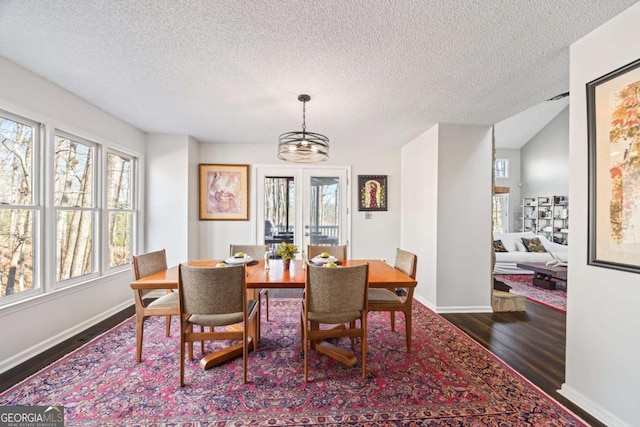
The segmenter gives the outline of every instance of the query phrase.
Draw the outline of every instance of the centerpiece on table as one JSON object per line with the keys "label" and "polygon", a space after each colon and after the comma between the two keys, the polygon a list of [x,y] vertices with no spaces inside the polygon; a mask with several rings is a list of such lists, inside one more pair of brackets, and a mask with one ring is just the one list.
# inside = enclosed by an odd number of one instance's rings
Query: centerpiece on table
{"label": "centerpiece on table", "polygon": [[276,249],[275,253],[283,259],[283,265],[285,270],[288,270],[290,266],[290,261],[295,258],[295,256],[298,252],[298,247],[292,243],[282,242]]}

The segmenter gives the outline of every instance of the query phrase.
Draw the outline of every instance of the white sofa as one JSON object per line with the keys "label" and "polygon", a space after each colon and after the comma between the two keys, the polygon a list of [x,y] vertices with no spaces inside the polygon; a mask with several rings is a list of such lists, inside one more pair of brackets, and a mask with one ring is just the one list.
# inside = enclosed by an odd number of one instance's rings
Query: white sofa
{"label": "white sofa", "polygon": [[493,272],[495,274],[534,274],[529,270],[524,270],[516,267],[516,264],[522,262],[546,262],[553,259],[551,255],[547,252],[542,253],[532,252],[528,252],[522,242],[521,238],[539,238],[546,250],[550,250],[565,262],[567,261],[568,249],[567,245],[561,245],[550,241],[541,235],[537,235],[532,232],[506,233],[494,232],[494,241],[501,240],[508,252],[495,252],[496,261]]}

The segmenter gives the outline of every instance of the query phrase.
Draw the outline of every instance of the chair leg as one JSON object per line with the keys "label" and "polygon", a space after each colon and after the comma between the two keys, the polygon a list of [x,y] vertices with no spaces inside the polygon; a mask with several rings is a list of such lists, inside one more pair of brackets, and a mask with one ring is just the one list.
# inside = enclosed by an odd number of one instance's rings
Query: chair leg
{"label": "chair leg", "polygon": [[391,327],[392,331],[396,332],[395,331],[395,311],[390,311]]}
{"label": "chair leg", "polygon": [[144,332],[143,330],[144,326],[144,320],[145,320],[144,316],[138,315],[136,317],[136,361],[141,362],[142,349],[142,345]]}
{"label": "chair leg", "polygon": [[412,344],[411,342],[411,338],[412,332],[411,334],[412,326],[412,316],[411,311],[407,312],[404,312],[405,318],[406,337],[407,347],[407,353],[411,353]]}
{"label": "chair leg", "polygon": [[249,326],[246,318],[243,327],[243,384],[247,384],[247,368],[248,348],[248,330]]}
{"label": "chair leg", "polygon": [[[188,345],[188,357],[191,362],[193,359],[193,342],[191,341],[189,341],[187,345]],[[187,332],[192,332],[193,330],[193,326],[194,325],[190,324],[189,325],[187,328]]]}
{"label": "chair leg", "polygon": [[308,382],[308,360],[309,354],[308,355],[309,348],[308,350],[309,345],[308,338],[308,331],[306,326],[306,322],[304,322],[305,326],[303,330],[303,340],[304,374],[304,379],[305,383]]}
{"label": "chair leg", "polygon": [[180,386],[184,388],[184,361],[185,353],[184,349],[185,345],[184,336],[181,331],[180,342]]}
{"label": "chair leg", "polygon": [[170,337],[170,330],[171,320],[171,316],[169,315],[170,316],[166,316],[166,336],[169,337]]}
{"label": "chair leg", "polygon": [[367,374],[367,370],[366,366],[367,358],[367,324],[366,313],[361,319],[361,326],[363,331],[362,333],[361,342],[362,364],[362,378],[366,380]]}
{"label": "chair leg", "polygon": [[[350,336],[351,346],[352,350],[355,351],[354,342],[355,342],[355,338],[354,336]],[[356,326],[355,321],[351,321],[350,323],[350,327],[351,329],[355,329]]]}
{"label": "chair leg", "polygon": [[264,288],[262,288],[259,293],[259,302],[261,306],[263,296],[265,297],[266,315],[266,320],[269,321],[269,294],[268,289]]}

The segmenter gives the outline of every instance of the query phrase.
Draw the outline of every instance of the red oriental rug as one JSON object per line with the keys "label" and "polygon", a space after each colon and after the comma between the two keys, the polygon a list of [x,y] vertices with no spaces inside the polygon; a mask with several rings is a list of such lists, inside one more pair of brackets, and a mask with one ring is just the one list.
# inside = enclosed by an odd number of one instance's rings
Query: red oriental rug
{"label": "red oriental rug", "polygon": [[518,274],[516,275],[494,275],[495,279],[503,282],[512,287],[511,291],[527,298],[531,300],[548,306],[566,312],[567,302],[567,286],[566,282],[556,282],[556,290],[550,290],[538,287],[533,285],[532,280],[533,275],[529,274]]}
{"label": "red oriental rug", "polygon": [[[369,332],[368,379],[362,380],[359,366],[347,367],[314,351],[310,352],[310,383],[304,383],[300,335],[299,300],[274,298],[270,300],[271,321],[262,323],[263,331],[259,347],[249,358],[249,384],[243,386],[241,360],[237,359],[206,371],[199,369],[197,359],[186,364],[184,389],[179,386],[177,319],[173,323],[173,337],[164,337],[164,319],[153,318],[146,323],[142,363],[135,363],[135,326],[133,317],[0,395],[0,405],[64,405],[66,426],[288,426],[292,425],[415,426],[585,426],[581,421],[443,318],[416,302],[413,323],[413,353],[407,355],[401,318],[396,333],[390,332],[388,313],[370,313]],[[334,342],[350,349],[349,338]]]}

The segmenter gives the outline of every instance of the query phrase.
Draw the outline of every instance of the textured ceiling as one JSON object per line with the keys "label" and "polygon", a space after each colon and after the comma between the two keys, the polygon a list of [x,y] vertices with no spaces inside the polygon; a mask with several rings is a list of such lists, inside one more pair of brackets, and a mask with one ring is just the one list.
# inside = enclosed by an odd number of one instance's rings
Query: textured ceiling
{"label": "textured ceiling", "polygon": [[313,98],[307,105],[307,130],[327,134],[333,146],[347,145],[402,146],[437,123],[493,125],[569,89],[569,45],[636,2],[628,0],[498,0],[494,1],[340,0],[227,0],[0,0],[0,54],[146,132],[190,135],[203,142],[276,144],[280,133],[301,129],[301,106],[297,94],[308,93]]}

